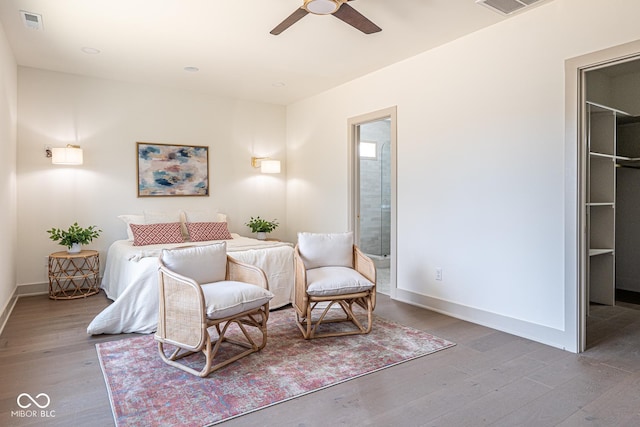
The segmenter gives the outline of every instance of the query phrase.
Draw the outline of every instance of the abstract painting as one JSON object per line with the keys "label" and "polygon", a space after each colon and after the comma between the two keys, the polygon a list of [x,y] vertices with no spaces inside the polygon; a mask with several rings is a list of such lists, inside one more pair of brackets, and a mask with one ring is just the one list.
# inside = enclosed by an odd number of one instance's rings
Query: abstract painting
{"label": "abstract painting", "polygon": [[172,145],[137,142],[138,197],[169,196],[209,196],[208,161],[208,147],[202,146]]}

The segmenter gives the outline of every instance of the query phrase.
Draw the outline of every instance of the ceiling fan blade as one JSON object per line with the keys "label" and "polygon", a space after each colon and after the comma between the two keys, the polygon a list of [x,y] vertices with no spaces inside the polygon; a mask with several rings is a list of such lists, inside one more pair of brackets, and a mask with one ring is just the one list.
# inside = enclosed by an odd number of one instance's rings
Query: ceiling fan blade
{"label": "ceiling fan blade", "polygon": [[281,33],[295,23],[305,16],[310,12],[302,8],[299,8],[272,30],[271,29],[270,34],[277,35]]}
{"label": "ceiling fan blade", "polygon": [[366,34],[369,34],[381,31],[381,28],[368,19],[346,3],[343,3],[337,11],[332,14],[334,16],[359,30]]}

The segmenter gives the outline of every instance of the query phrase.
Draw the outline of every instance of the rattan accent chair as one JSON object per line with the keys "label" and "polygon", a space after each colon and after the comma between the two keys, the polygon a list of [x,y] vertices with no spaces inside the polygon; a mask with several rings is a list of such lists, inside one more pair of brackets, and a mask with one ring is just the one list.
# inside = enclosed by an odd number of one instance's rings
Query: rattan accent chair
{"label": "rattan accent chair", "polygon": [[[353,232],[324,234],[308,233],[299,233],[294,255],[295,269],[295,295],[293,304],[296,312],[296,323],[305,339],[362,334],[367,334],[372,330],[373,312],[376,302],[376,270],[373,261],[361,251],[353,242]],[[364,325],[354,313],[354,307],[361,307],[366,313],[367,321]],[[329,324],[349,321],[351,328],[333,327]],[[342,310],[332,309],[339,306]]]}
{"label": "rattan accent chair", "polygon": [[[158,327],[155,337],[161,358],[168,364],[200,377],[206,377],[212,372],[265,347],[267,340],[267,324],[269,313],[269,301],[274,295],[269,291],[266,275],[259,267],[238,262],[226,254],[226,242],[208,245],[184,247],[162,251],[159,262],[159,312]],[[201,370],[188,366],[182,358],[201,351],[205,357],[204,365]],[[222,357],[220,350],[224,342],[241,347],[228,357]],[[235,333],[233,340],[227,335],[236,325],[241,333]],[[165,345],[176,346],[175,350],[168,355],[165,351]],[[225,349],[224,355],[231,353]]]}

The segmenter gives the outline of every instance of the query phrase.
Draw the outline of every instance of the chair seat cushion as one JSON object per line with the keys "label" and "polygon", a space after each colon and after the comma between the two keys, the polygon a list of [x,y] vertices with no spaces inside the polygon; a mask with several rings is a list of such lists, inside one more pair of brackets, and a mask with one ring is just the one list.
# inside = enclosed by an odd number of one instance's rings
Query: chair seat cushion
{"label": "chair seat cushion", "polygon": [[206,315],[210,319],[218,319],[236,315],[243,312],[255,309],[263,305],[272,299],[274,295],[269,291],[259,286],[242,282],[222,280],[222,281],[201,285],[204,294]]}
{"label": "chair seat cushion", "polygon": [[369,290],[375,285],[368,280],[354,269],[346,267],[320,267],[307,270],[307,293],[312,296],[323,296],[342,295],[361,292]]}

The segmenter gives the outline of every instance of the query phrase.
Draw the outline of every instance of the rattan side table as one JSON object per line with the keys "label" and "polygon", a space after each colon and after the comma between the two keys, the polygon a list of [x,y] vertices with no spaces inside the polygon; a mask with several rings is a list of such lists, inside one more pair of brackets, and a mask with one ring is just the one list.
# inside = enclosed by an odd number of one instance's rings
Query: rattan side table
{"label": "rattan side table", "polygon": [[86,297],[95,294],[99,292],[98,280],[99,270],[99,253],[94,250],[83,250],[78,253],[69,253],[65,251],[57,252],[50,254],[48,261],[49,293],[49,299],[73,299]]}

